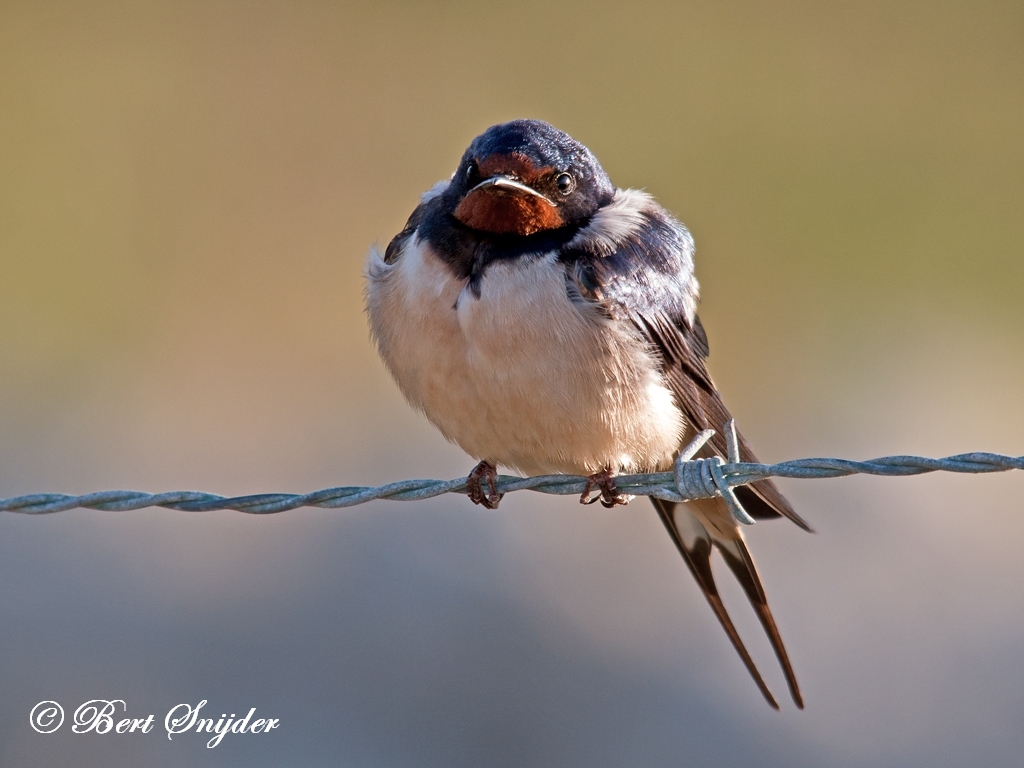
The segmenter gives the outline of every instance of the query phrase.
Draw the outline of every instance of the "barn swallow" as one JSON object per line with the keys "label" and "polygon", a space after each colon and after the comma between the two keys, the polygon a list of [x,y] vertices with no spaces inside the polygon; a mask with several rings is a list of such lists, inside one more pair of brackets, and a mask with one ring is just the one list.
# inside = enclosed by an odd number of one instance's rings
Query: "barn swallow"
{"label": "barn swallow", "polygon": [[[383,254],[373,248],[366,267],[366,301],[372,335],[380,354],[405,397],[448,438],[480,462],[466,480],[470,499],[491,509],[497,505],[496,468],[499,464],[529,475],[561,473],[588,476],[587,503],[593,488],[607,507],[628,501],[615,487],[615,473],[664,471],[694,435],[708,428],[717,433],[698,456],[726,456],[725,426],[731,418],[707,371],[708,341],[697,312],[698,283],[694,275],[694,242],[687,228],[643,191],[615,188],[592,152],[565,133],[540,120],[518,120],[490,127],[470,144],[451,179],[432,186]],[[741,659],[771,707],[778,708],[723,605],[711,569],[711,554],[716,549],[749,598],[780,663],[795,704],[804,707],[796,678],[741,531],[721,497],[674,503],[652,498],[656,511]],[[755,519],[785,517],[810,530],[769,479],[734,489],[743,508]],[[747,442],[739,437],[741,461],[757,462]]]}

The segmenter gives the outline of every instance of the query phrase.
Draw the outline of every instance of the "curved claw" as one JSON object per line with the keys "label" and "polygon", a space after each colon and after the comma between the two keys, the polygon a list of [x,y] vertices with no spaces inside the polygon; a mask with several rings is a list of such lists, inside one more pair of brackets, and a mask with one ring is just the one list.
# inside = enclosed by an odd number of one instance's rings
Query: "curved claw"
{"label": "curved claw", "polygon": [[[609,467],[592,475],[587,478],[583,493],[580,498],[580,503],[587,505],[592,504],[599,500],[604,507],[609,508],[627,504],[632,500],[633,496],[621,493],[617,487],[614,474]],[[599,489],[599,494],[591,498],[591,494],[595,488]]]}
{"label": "curved claw", "polygon": [[[467,477],[467,495],[474,504],[482,505],[487,509],[496,509],[504,494],[500,494],[497,490],[497,475],[496,466],[485,460],[481,460]],[[486,493],[481,484],[484,479],[488,485]]]}

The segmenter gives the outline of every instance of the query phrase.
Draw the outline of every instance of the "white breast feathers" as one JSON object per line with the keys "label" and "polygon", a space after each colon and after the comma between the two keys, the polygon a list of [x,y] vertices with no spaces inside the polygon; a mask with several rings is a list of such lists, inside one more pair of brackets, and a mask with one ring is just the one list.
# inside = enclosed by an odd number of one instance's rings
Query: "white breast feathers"
{"label": "white breast feathers", "polygon": [[374,249],[367,263],[367,305],[372,332],[381,355],[405,396],[447,437],[475,457],[533,474],[559,472],[590,474],[609,467],[617,471],[651,470],[668,466],[684,435],[685,421],[663,382],[646,343],[631,324],[613,321],[585,303],[568,299],[564,268],[552,254],[492,263],[479,280],[479,297],[414,235],[391,265]]}

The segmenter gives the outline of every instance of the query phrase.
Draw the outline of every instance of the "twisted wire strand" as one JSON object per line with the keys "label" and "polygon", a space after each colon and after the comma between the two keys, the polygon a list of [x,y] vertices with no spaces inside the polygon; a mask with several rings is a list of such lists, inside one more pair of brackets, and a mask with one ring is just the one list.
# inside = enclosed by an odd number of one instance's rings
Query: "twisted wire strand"
{"label": "twisted wire strand", "polygon": [[[652,496],[674,502],[722,495],[739,523],[754,523],[736,499],[732,488],[772,477],[804,479],[833,478],[852,475],[907,476],[940,471],[958,473],[986,473],[1024,470],[1024,458],[981,452],[960,454],[939,459],[903,455],[882,457],[863,462],[832,458],[809,458],[770,464],[740,462],[734,423],[727,425],[728,462],[718,457],[692,458],[714,433],[710,430],[701,433],[682,451],[671,472],[621,475],[615,478],[619,490],[625,494]],[[375,487],[335,487],[304,494],[271,493],[232,497],[193,491],[174,491],[156,494],[125,490],[103,491],[78,496],[61,494],[32,494],[0,500],[0,511],[35,515],[48,514],[79,508],[108,511],[125,511],[154,507],[193,512],[232,510],[249,514],[272,514],[302,507],[345,508],[375,500],[418,501],[450,493],[466,494],[467,482],[464,478],[446,481],[430,480],[406,480]],[[586,477],[563,475],[550,475],[525,478],[501,475],[497,480],[498,493],[526,490],[555,495],[581,495],[586,487]]]}

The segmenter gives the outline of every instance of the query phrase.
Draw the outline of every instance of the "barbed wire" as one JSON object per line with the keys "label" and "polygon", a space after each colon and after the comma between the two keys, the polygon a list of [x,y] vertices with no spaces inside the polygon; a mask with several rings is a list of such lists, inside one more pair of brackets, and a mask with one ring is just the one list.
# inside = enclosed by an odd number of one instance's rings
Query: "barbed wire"
{"label": "barbed wire", "polygon": [[[619,475],[614,480],[620,492],[633,496],[646,495],[673,502],[723,496],[737,521],[748,525],[756,522],[741,507],[732,488],[772,477],[806,479],[833,478],[859,474],[886,476],[909,476],[939,471],[959,473],[986,473],[1024,470],[1024,458],[981,452],[961,454],[939,459],[902,455],[859,461],[831,458],[810,458],[771,464],[740,462],[734,422],[730,421],[726,429],[728,457],[693,458],[714,433],[713,429],[699,433],[681,453],[670,472]],[[125,490],[103,491],[83,495],[35,494],[0,500],[0,511],[35,515],[48,514],[79,508],[107,511],[125,511],[156,507],[192,512],[232,510],[249,514],[273,514],[302,507],[345,508],[375,500],[418,501],[450,493],[467,493],[467,478],[446,481],[430,480],[406,480],[375,487],[335,487],[304,494],[275,493],[230,497],[195,491],[174,491],[156,494]],[[497,492],[502,494],[525,489],[555,495],[581,495],[588,486],[585,476],[550,475],[525,478],[501,475],[497,479]]]}

